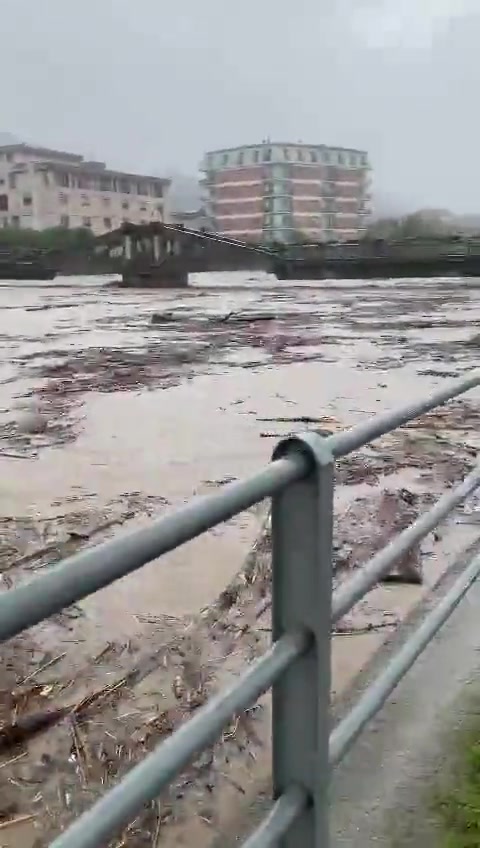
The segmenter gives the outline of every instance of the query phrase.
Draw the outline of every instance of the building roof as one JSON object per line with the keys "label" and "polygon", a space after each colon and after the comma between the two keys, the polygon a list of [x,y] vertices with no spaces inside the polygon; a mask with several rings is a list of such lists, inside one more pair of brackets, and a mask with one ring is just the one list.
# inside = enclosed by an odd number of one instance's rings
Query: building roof
{"label": "building roof", "polygon": [[145,180],[168,185],[170,184],[170,179],[157,176],[126,172],[112,169],[107,169],[105,163],[91,162],[84,162],[81,158],[80,162],[69,163],[46,161],[37,163],[37,167],[45,168],[57,172],[66,172],[70,173],[74,172],[85,176],[103,176],[115,178],[123,178],[137,180]]}
{"label": "building roof", "polygon": [[[86,176],[98,176],[99,173],[106,176],[159,182],[165,185],[170,185],[170,180],[166,178],[150,175],[135,174],[107,168],[104,162],[87,160],[81,155],[23,143],[0,145],[0,153],[13,153],[20,152],[44,158],[43,161],[36,163],[40,166],[54,169],[71,171],[72,166],[80,173]],[[56,159],[62,159],[66,161],[51,161]]]}
{"label": "building roof", "polygon": [[227,153],[239,150],[258,149],[269,147],[289,147],[330,151],[332,150],[341,151],[348,153],[352,153],[367,154],[367,151],[343,146],[314,143],[309,144],[301,142],[285,141],[264,141],[256,144],[236,145],[231,147],[206,151],[206,155]]}
{"label": "building roof", "polygon": [[72,162],[72,163],[81,162],[84,158],[80,155],[52,149],[39,146],[31,145],[24,143],[16,143],[12,144],[0,145],[0,153],[9,153],[22,152],[32,154],[38,156],[43,156],[47,159],[50,157],[56,157],[63,158]]}

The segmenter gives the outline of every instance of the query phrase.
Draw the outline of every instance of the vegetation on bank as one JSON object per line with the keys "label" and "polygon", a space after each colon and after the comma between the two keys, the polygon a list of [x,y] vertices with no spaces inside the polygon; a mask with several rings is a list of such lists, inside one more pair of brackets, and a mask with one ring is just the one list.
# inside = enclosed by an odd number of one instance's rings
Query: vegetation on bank
{"label": "vegetation on bank", "polygon": [[74,253],[90,251],[95,242],[95,237],[89,229],[83,228],[71,229],[56,227],[40,231],[31,229],[8,228],[0,229],[0,248],[17,250],[26,249],[37,249],[58,251],[64,253]]}
{"label": "vegetation on bank", "polygon": [[439,848],[478,848],[480,844],[480,712],[476,711],[469,720],[467,729],[458,731],[458,735],[455,741],[454,765],[446,763],[450,774],[442,777],[442,787],[435,792],[434,811],[439,821],[442,838]]}

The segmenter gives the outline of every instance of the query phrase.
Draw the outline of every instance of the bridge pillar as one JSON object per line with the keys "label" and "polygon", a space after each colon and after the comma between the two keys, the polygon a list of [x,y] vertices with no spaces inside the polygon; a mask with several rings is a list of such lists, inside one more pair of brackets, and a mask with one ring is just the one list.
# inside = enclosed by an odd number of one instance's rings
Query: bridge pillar
{"label": "bridge pillar", "polygon": [[132,259],[132,238],[130,235],[126,234],[124,237],[124,255],[126,260],[128,261]]}
{"label": "bridge pillar", "polygon": [[153,254],[155,262],[159,262],[161,255],[161,246],[160,237],[158,233],[153,236]]}

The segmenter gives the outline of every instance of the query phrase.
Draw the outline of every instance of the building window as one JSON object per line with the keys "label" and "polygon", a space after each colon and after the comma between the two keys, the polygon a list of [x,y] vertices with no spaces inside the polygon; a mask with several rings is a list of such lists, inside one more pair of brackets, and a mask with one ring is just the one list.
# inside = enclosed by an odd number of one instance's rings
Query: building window
{"label": "building window", "polygon": [[244,152],[242,151],[241,150],[238,154],[238,165],[241,166],[244,164]]}
{"label": "building window", "polygon": [[23,206],[26,207],[31,207],[32,205],[32,195],[30,194],[24,194],[23,197]]}
{"label": "building window", "polygon": [[68,197],[65,193],[61,192],[59,194],[59,202],[63,205],[67,205],[68,203]]}
{"label": "building window", "polygon": [[297,157],[298,161],[303,162],[304,160],[304,156],[303,151],[302,149],[298,149],[297,152]]}
{"label": "building window", "polygon": [[90,228],[91,226],[91,218],[89,217],[83,217],[82,222],[82,226],[86,228]]}
{"label": "building window", "polygon": [[20,217],[18,216],[12,216],[11,223],[13,228],[20,228]]}
{"label": "building window", "polygon": [[9,185],[10,189],[15,189],[17,184],[16,176],[17,175],[13,173],[9,174]]}
{"label": "building window", "polygon": [[286,180],[290,175],[290,169],[288,165],[274,164],[271,170],[271,176],[275,181],[280,180]]}
{"label": "building window", "polygon": [[0,211],[4,212],[9,210],[8,209],[8,195],[6,194],[1,194],[0,197]]}
{"label": "building window", "polygon": [[228,153],[226,153],[222,155],[222,159],[221,160],[222,166],[227,166],[229,161]]}
{"label": "building window", "polygon": [[88,196],[89,195],[83,194],[81,196],[81,200],[82,206],[89,206],[90,204],[90,200]]}
{"label": "building window", "polygon": [[254,164],[259,162],[259,152],[258,150],[254,150],[252,156]]}
{"label": "building window", "polygon": [[3,185],[1,186],[5,185],[5,179],[1,178],[0,181],[0,185]]}
{"label": "building window", "polygon": [[153,196],[158,198],[162,198],[163,196],[163,184],[161,183],[155,183],[153,187]]}
{"label": "building window", "polygon": [[127,210],[129,209],[129,202],[127,201],[123,201],[122,204],[122,209]]}
{"label": "building window", "polygon": [[288,148],[283,148],[283,155],[285,160],[289,161],[290,159],[290,152]]}
{"label": "building window", "polygon": [[270,162],[272,159],[272,148],[269,147],[264,149],[263,154],[263,161],[266,162]]}
{"label": "building window", "polygon": [[316,151],[312,150],[311,152],[310,150],[310,158],[312,163],[316,163],[318,161],[318,157]]}
{"label": "building window", "polygon": [[357,158],[353,153],[350,157],[350,166],[353,167],[357,167]]}
{"label": "building window", "polygon": [[143,203],[139,208],[141,212],[146,212],[147,210],[147,208]]}
{"label": "building window", "polygon": [[338,155],[338,164],[342,166],[345,165],[345,157],[343,153],[339,152]]}
{"label": "building window", "polygon": [[111,218],[107,217],[103,219],[103,222],[105,229],[110,230],[112,229],[112,222]]}
{"label": "building window", "polygon": [[70,183],[69,178],[69,174],[67,173],[57,173],[55,176],[55,180],[57,184],[58,185],[64,187],[69,187]]}
{"label": "building window", "polygon": [[14,161],[14,157],[12,153],[7,153],[5,157],[7,162],[11,163]]}
{"label": "building window", "polygon": [[325,164],[330,164],[330,154],[328,151],[324,151],[323,154],[323,160]]}
{"label": "building window", "polygon": [[68,215],[62,215],[60,218],[60,226],[63,228],[67,229],[69,228],[70,220]]}

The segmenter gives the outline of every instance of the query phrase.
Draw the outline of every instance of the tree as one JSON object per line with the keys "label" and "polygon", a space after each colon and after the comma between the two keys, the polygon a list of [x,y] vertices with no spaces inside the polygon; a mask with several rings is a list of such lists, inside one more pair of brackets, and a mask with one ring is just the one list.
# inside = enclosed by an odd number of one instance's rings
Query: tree
{"label": "tree", "polygon": [[373,222],[367,227],[366,238],[380,238],[390,240],[399,240],[409,238],[432,238],[452,235],[456,232],[453,223],[449,223],[443,216],[419,211],[400,218],[386,218]]}
{"label": "tree", "polygon": [[59,227],[54,227],[40,231],[31,229],[8,228],[0,230],[0,248],[16,250],[21,249],[37,249],[53,251],[64,253],[90,253],[95,243],[95,236],[89,229],[83,228],[70,229]]}

